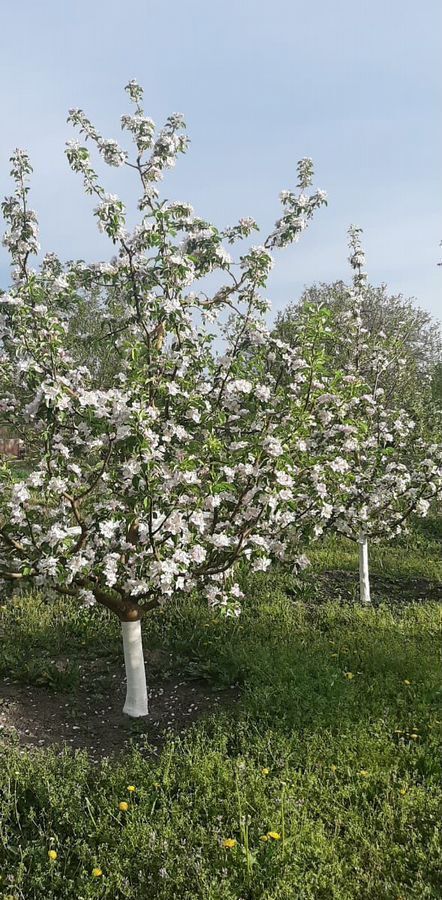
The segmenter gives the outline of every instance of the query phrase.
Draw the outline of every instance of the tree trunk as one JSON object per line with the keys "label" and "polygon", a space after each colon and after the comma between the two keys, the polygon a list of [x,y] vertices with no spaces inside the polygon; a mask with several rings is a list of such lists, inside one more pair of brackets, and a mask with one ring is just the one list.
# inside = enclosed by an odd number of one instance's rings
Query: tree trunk
{"label": "tree trunk", "polygon": [[142,643],[141,620],[131,621],[121,621],[125,665],[127,681],[127,691],[123,712],[132,717],[140,717],[148,715],[148,702],[145,667]]}
{"label": "tree trunk", "polygon": [[362,604],[371,604],[369,573],[368,552],[368,541],[367,536],[364,531],[361,530],[359,536],[359,567],[360,589],[360,599]]}

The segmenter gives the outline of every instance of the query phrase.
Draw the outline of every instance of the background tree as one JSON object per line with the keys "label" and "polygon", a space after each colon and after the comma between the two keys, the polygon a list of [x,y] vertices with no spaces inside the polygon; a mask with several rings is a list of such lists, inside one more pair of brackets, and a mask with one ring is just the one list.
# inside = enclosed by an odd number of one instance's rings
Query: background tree
{"label": "background tree", "polygon": [[125,327],[124,311],[125,307],[124,295],[120,290],[117,294],[111,284],[101,284],[97,278],[80,286],[78,290],[65,294],[65,306],[60,308],[59,314],[67,326],[66,345],[77,365],[87,367],[97,388],[108,388],[120,372],[120,354],[118,348],[118,338],[121,329]]}
{"label": "background tree", "polygon": [[[358,385],[354,396],[353,417],[346,449],[351,450],[352,460],[347,456],[349,478],[346,487],[346,498],[338,512],[335,523],[338,530],[359,543],[360,594],[363,603],[370,603],[368,555],[368,541],[396,536],[407,527],[407,522],[412,514],[425,516],[432,501],[439,496],[442,489],[442,446],[428,430],[430,418],[421,404],[417,403],[407,391],[412,382],[408,377],[407,361],[403,356],[403,342],[382,330],[369,332],[365,325],[369,314],[364,315],[366,297],[371,305],[371,292],[366,293],[365,257],[360,241],[361,229],[350,227],[350,262],[354,272],[353,285],[347,292],[343,316],[339,310],[337,335],[343,347],[340,358],[345,373],[344,378]],[[433,434],[440,435],[440,416],[437,411],[431,416]],[[390,374],[394,371],[398,380],[397,387],[392,384]],[[340,329],[344,320],[346,324],[345,336]],[[414,406],[413,417],[405,405]]]}
{"label": "background tree", "polygon": [[[411,414],[418,408],[422,412],[431,412],[431,399],[438,382],[437,374],[442,364],[442,335],[440,325],[430,314],[417,306],[413,300],[389,293],[386,285],[374,286],[367,283],[364,287],[363,301],[360,305],[360,328],[365,337],[363,350],[359,363],[359,372],[372,390],[378,387],[384,388],[384,402],[392,407],[399,404]],[[333,312],[333,328],[329,334],[328,348],[338,368],[346,366],[353,350],[348,338],[348,326],[354,313],[353,299],[344,281],[338,281],[330,284],[324,283],[307,288],[297,302],[292,303],[284,310],[278,314],[275,325],[275,334],[292,344],[295,326],[304,308],[320,305]],[[390,363],[380,368],[378,350],[380,340]]]}

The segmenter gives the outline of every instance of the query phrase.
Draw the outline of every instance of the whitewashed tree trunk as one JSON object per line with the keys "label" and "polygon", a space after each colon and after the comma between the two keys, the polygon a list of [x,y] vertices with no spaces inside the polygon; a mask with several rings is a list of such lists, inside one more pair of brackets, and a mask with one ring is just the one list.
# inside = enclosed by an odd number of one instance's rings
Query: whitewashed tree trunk
{"label": "whitewashed tree trunk", "polygon": [[359,535],[359,567],[360,589],[360,599],[362,604],[371,604],[369,573],[368,552],[368,540],[365,532],[361,531]]}
{"label": "whitewashed tree trunk", "polygon": [[122,631],[124,655],[127,683],[127,691],[123,712],[132,717],[139,717],[148,715],[148,702],[145,667],[142,642],[141,621],[122,621]]}

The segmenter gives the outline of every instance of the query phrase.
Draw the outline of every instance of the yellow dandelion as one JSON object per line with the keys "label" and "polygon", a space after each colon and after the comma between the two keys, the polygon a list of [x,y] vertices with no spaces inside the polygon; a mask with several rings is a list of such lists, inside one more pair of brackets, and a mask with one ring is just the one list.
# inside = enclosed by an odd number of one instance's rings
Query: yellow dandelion
{"label": "yellow dandelion", "polygon": [[269,839],[277,841],[281,839],[281,837],[279,833],[275,831],[270,831],[266,834]]}
{"label": "yellow dandelion", "polygon": [[265,776],[269,775],[270,769],[266,767],[265,767],[261,769],[261,773],[264,777]]}
{"label": "yellow dandelion", "polygon": [[92,876],[97,878],[102,876],[103,874],[102,870],[98,867],[96,867],[92,869]]}
{"label": "yellow dandelion", "polygon": [[354,673],[353,673],[349,671],[344,673],[344,677],[349,680],[352,680],[354,677]]}
{"label": "yellow dandelion", "polygon": [[268,837],[267,835],[263,835],[260,837],[260,841],[265,842],[267,842],[269,838]]}
{"label": "yellow dandelion", "polygon": [[362,777],[368,777],[369,773],[368,770],[363,769],[359,771],[359,775]]}
{"label": "yellow dandelion", "polygon": [[407,792],[407,788],[401,788],[400,790],[400,794],[403,795],[405,795]]}
{"label": "yellow dandelion", "polygon": [[55,861],[56,860],[58,855],[56,851],[52,849],[51,848],[48,852],[48,856],[51,861]]}
{"label": "yellow dandelion", "polygon": [[134,793],[136,791],[136,787],[133,785],[129,785],[127,788],[127,789],[130,793]]}
{"label": "yellow dandelion", "polygon": [[332,764],[331,767],[330,766],[332,772],[335,773],[337,770],[337,766],[334,764]]}
{"label": "yellow dandelion", "polygon": [[233,849],[237,844],[237,840],[232,838],[228,838],[223,841],[223,847],[227,849]]}
{"label": "yellow dandelion", "polygon": [[128,810],[129,806],[129,804],[125,801],[121,801],[118,805],[118,807],[120,811],[125,812]]}

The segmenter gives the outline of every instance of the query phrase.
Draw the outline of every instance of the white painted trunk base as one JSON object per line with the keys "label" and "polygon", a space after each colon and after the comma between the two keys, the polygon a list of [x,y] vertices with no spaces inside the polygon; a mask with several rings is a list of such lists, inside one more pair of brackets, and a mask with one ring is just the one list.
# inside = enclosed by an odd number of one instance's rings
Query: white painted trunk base
{"label": "white painted trunk base", "polygon": [[139,717],[148,715],[148,702],[145,667],[142,642],[141,621],[121,622],[122,630],[124,657],[127,681],[127,691],[123,712],[132,717]]}
{"label": "white painted trunk base", "polygon": [[368,542],[367,535],[361,530],[359,537],[359,566],[360,588],[360,599],[362,604],[371,604],[369,573],[368,552]]}

